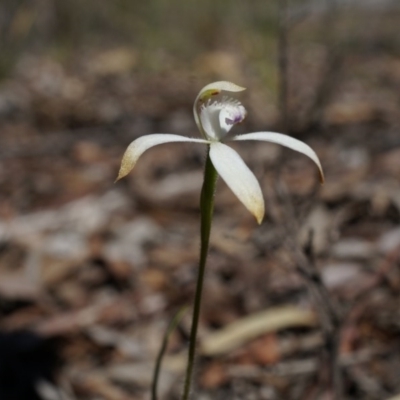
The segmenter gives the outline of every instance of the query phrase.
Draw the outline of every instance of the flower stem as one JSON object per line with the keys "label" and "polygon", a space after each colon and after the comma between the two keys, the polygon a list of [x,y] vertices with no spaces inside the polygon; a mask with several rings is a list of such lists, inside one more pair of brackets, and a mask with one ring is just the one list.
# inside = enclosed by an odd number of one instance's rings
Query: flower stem
{"label": "flower stem", "polygon": [[201,221],[201,242],[199,266],[193,313],[188,356],[188,362],[183,393],[182,400],[187,400],[189,399],[194,363],[198,325],[201,305],[202,291],[207,255],[208,255],[209,241],[212,222],[214,203],[214,196],[216,183],[218,175],[211,161],[208,148],[207,158],[205,166],[203,187],[202,188],[200,201]]}

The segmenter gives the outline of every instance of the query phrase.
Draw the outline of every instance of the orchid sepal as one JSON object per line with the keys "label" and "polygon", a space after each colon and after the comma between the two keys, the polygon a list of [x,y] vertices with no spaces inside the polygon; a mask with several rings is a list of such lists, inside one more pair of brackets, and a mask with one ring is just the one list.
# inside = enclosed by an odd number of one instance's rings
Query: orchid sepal
{"label": "orchid sepal", "polygon": [[131,172],[140,156],[147,150],[150,148],[160,144],[176,142],[190,142],[207,144],[208,142],[203,139],[191,138],[179,135],[171,134],[152,134],[140,137],[129,144],[123,156],[120,168],[116,182]]}
{"label": "orchid sepal", "polygon": [[284,134],[273,132],[254,132],[252,133],[243,134],[232,137],[232,140],[238,141],[255,140],[264,141],[281,145],[288,148],[301,153],[307,156],[317,165],[319,173],[319,178],[322,185],[325,180],[323,171],[321,163],[317,155],[313,149],[305,143],[299,140]]}
{"label": "orchid sepal", "polygon": [[218,173],[240,201],[254,216],[260,225],[265,213],[263,195],[260,186],[256,177],[247,166],[237,152],[230,147],[220,142],[215,142],[210,144],[210,157],[213,164]]}

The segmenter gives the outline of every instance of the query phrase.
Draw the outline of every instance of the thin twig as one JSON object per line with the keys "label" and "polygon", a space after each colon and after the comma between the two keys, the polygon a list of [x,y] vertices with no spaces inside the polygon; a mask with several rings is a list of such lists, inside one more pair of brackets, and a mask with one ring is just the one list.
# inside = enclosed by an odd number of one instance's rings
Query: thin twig
{"label": "thin twig", "polygon": [[336,28],[339,18],[339,7],[336,0],[325,0],[326,4],[326,10],[325,15],[322,21],[322,27],[320,37],[324,38],[326,51],[326,59],[322,66],[319,74],[320,78],[313,100],[307,112],[304,120],[305,124],[301,130],[309,130],[320,123],[322,119],[322,114],[337,84],[343,60],[343,55],[341,47],[337,42]]}
{"label": "thin twig", "polygon": [[341,329],[341,317],[327,289],[322,280],[315,263],[313,248],[313,232],[310,233],[306,246],[301,250],[293,235],[293,224],[297,225],[295,213],[291,203],[282,183],[276,192],[280,202],[288,214],[284,221],[290,221],[291,225],[286,226],[287,233],[287,244],[294,259],[297,272],[303,277],[308,287],[318,313],[325,339],[325,346],[327,357],[329,361],[330,379],[330,383],[336,400],[342,400],[344,387],[341,367],[339,361],[339,353]]}
{"label": "thin twig", "polygon": [[288,59],[288,0],[279,0],[279,22],[278,45],[278,59],[279,81],[279,105],[281,120],[281,124],[283,132],[287,132],[289,127],[288,112],[288,91],[289,87],[288,76],[288,68],[289,64]]}

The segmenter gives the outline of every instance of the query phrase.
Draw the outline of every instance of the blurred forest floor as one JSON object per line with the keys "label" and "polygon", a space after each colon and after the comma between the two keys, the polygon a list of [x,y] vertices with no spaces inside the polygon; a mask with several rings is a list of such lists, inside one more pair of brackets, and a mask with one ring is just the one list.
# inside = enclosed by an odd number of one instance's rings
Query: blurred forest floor
{"label": "blurred forest floor", "polygon": [[[178,143],[156,147],[144,155],[129,177],[114,184],[123,150],[134,138],[159,131],[197,137],[192,115],[192,102],[202,86],[215,80],[230,80],[248,88],[239,98],[248,110],[247,120],[234,131],[279,130],[277,25],[271,12],[263,19],[262,2],[256,0],[250,16],[245,8],[228,13],[226,0],[211,10],[211,1],[204,2],[195,24],[174,8],[144,8],[132,14],[127,2],[118,1],[125,16],[116,23],[106,5],[99,6],[100,18],[74,5],[49,0],[37,2],[39,10],[11,0],[2,9],[0,105],[0,400],[111,400],[148,399],[153,365],[166,328],[175,311],[193,301],[199,245],[199,199],[205,148]],[[266,218],[260,227],[223,183],[219,181],[200,326],[199,356],[195,374],[195,399],[290,400],[332,399],[329,358],[333,355],[328,305],[333,307],[338,358],[333,368],[341,372],[343,399],[389,400],[400,399],[400,11],[395,1],[392,7],[321,11],[314,14],[297,7],[290,15],[288,70],[288,132],[309,144],[320,155],[327,181],[320,187],[314,166],[304,157],[271,144],[242,143],[238,150],[259,180],[266,199]],[[188,312],[172,336],[160,383],[160,399],[179,399],[185,362],[190,319]],[[80,29],[82,20],[89,24],[88,33]],[[101,29],[119,34],[99,36]],[[47,15],[40,7],[54,5]],[[131,43],[126,38],[135,35]]]}

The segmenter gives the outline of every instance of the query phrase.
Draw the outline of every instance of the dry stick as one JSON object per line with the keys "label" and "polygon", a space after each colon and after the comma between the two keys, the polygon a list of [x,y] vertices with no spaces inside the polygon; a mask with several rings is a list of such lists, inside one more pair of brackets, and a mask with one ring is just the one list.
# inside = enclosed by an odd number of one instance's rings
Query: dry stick
{"label": "dry stick", "polygon": [[[308,286],[320,319],[325,338],[326,351],[329,358],[332,390],[334,392],[336,400],[343,400],[343,387],[344,389],[341,367],[339,361],[339,353],[341,329],[341,318],[333,301],[326,287],[322,281],[321,277],[315,263],[312,242],[313,244],[313,232],[311,232],[306,245],[304,249],[300,249],[298,243],[294,240],[292,232],[294,226],[286,226],[287,233],[287,244],[295,258],[295,263],[297,271],[305,280]],[[293,222],[297,220],[296,219],[292,205],[282,183],[276,192],[280,201],[288,212],[289,215],[284,220]]]}
{"label": "dry stick", "polygon": [[340,341],[341,329],[341,320],[338,312],[334,304],[326,287],[322,281],[318,270],[315,265],[313,250],[313,233],[311,230],[308,242],[304,250],[305,259],[297,263],[297,269],[306,281],[314,298],[321,320],[321,324],[325,335],[326,343],[326,350],[329,358],[332,384],[336,400],[343,399],[343,382],[341,368],[339,362]]}
{"label": "dry stick", "polygon": [[279,0],[279,11],[278,44],[278,59],[279,81],[279,105],[281,121],[282,131],[287,132],[289,128],[288,109],[288,90],[289,86],[288,81],[288,9],[288,0]]}

